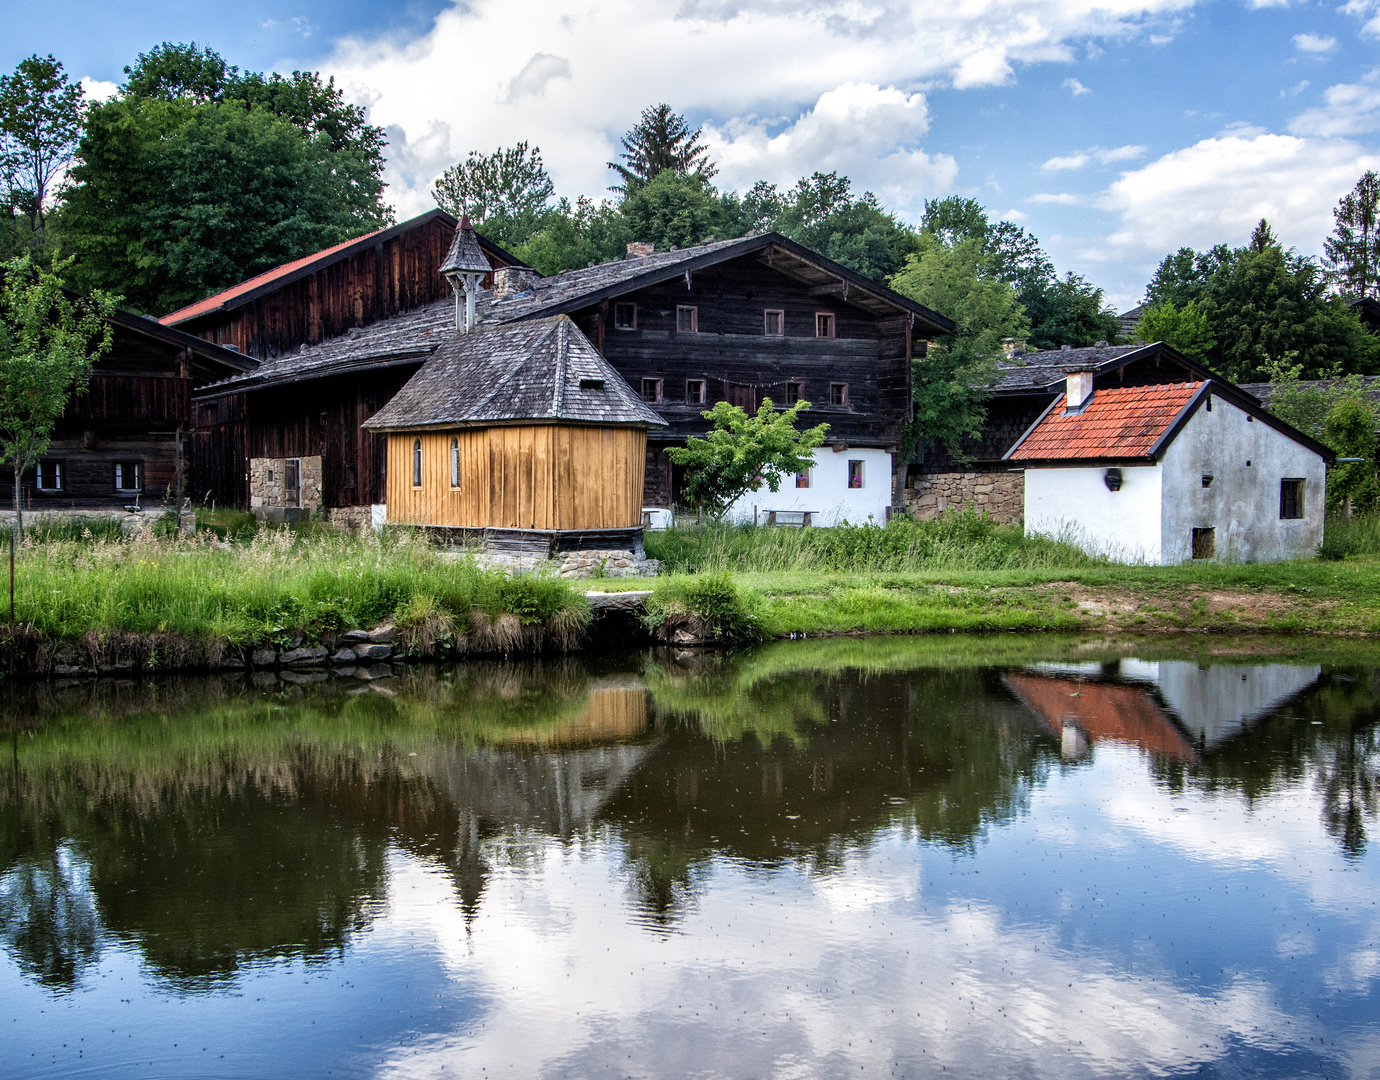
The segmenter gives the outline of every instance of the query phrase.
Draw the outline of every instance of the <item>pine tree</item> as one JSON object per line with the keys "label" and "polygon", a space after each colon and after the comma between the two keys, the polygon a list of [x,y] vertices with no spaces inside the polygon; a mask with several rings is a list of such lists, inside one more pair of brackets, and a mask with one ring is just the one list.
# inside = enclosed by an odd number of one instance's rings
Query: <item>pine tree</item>
{"label": "pine tree", "polygon": [[1334,210],[1335,227],[1333,234],[1324,241],[1324,265],[1333,284],[1348,298],[1357,299],[1380,294],[1380,180],[1375,171],[1369,170],[1359,179],[1353,190],[1345,195]]}
{"label": "pine tree", "polygon": [[622,139],[624,151],[619,155],[626,164],[608,163],[608,167],[618,173],[622,182],[612,189],[626,195],[652,180],[660,173],[668,170],[684,176],[695,175],[708,182],[717,172],[716,166],[709,160],[708,149],[700,142],[702,128],[691,130],[683,116],[674,113],[669,105],[663,103],[643,109],[639,122]]}

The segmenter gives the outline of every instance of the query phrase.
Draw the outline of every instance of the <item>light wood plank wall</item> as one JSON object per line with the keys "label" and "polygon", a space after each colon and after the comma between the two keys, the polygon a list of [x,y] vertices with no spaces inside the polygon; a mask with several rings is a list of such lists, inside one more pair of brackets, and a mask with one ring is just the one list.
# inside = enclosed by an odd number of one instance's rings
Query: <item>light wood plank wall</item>
{"label": "light wood plank wall", "polygon": [[[466,527],[557,529],[629,528],[640,525],[647,434],[642,429],[583,426],[525,425],[414,434],[389,434],[387,472],[387,519],[391,522]],[[460,441],[460,486],[451,486],[450,449],[452,437]],[[417,438],[422,444],[422,485],[413,486],[413,446]]]}

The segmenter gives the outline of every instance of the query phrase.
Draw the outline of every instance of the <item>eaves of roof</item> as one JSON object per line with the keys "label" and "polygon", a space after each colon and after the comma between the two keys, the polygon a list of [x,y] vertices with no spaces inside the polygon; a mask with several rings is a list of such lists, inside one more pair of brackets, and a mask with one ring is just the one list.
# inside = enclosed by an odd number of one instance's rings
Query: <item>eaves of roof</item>
{"label": "eaves of roof", "polygon": [[[438,219],[454,228],[459,222],[444,210],[438,208],[387,228],[371,232],[281,265],[162,317],[159,321],[166,326],[175,326],[213,313],[233,310],[360,251],[386,242],[401,234]],[[525,264],[497,245],[481,236],[479,241],[482,248],[508,265],[526,268]]]}
{"label": "eaves of roof", "polygon": [[347,358],[292,373],[260,376],[251,371],[243,377],[224,380],[203,387],[193,393],[194,399],[204,401],[265,389],[282,387],[339,375],[361,373],[408,365],[421,365],[435,350],[437,345],[373,356],[366,360]]}
{"label": "eaves of roof", "polygon": [[593,284],[586,290],[576,290],[544,304],[538,299],[529,307],[512,316],[513,322],[572,312],[590,305],[746,255],[776,247],[838,279],[839,283],[908,313],[926,324],[933,333],[956,334],[959,328],[953,321],[775,232],[768,232],[713,246],[705,251],[686,250],[681,260],[657,260],[657,264],[641,273],[635,271],[603,284]]}
{"label": "eaves of roof", "polygon": [[[1138,349],[1122,353],[1097,361],[1094,371],[1096,375],[1103,375],[1120,367],[1161,354],[1187,368],[1194,376],[1192,381],[1223,380],[1202,364],[1162,341],[1147,344]],[[1051,363],[1033,363],[1032,367],[1049,371],[1051,376],[1048,381],[1034,382],[1008,387],[999,387],[993,391],[994,396],[1013,397],[1061,393],[1065,380],[1064,368],[1077,364],[1081,350],[1072,350],[1067,360],[1060,362],[1056,359],[1063,353],[1052,351],[1025,355],[1057,358]],[[1014,375],[1020,373],[1020,368],[1006,370]]]}

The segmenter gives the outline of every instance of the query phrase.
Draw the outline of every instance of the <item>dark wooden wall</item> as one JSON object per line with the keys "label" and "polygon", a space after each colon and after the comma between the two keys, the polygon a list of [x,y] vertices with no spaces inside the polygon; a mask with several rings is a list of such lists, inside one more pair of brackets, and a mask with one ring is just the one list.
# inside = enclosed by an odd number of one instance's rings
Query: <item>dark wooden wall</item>
{"label": "dark wooden wall", "polygon": [[324,497],[327,507],[345,507],[385,502],[387,438],[361,430],[360,425],[387,403],[420,367],[420,359],[416,364],[279,386],[248,394],[247,458],[272,457],[322,456]]}
{"label": "dark wooden wall", "polygon": [[194,501],[206,505],[244,507],[248,505],[247,448],[248,429],[246,395],[240,394],[195,404],[196,426],[188,445],[188,476],[187,493]]}
{"label": "dark wooden wall", "polygon": [[454,228],[441,219],[433,219],[326,266],[227,312],[216,312],[177,324],[179,329],[219,344],[234,346],[247,356],[264,359],[344,334],[349,328],[368,325],[449,294],[449,287],[438,271],[454,236]]}
{"label": "dark wooden wall", "polygon": [[[802,396],[812,403],[804,424],[829,423],[829,439],[882,448],[896,447],[910,415],[907,317],[877,317],[833,297],[813,297],[805,285],[750,256],[693,274],[688,289],[684,278],[617,298],[638,304],[637,329],[629,331],[613,327],[613,301],[577,313],[578,324],[636,391],[644,378],[664,379],[664,401],[654,406],[671,427],[650,432],[649,439],[660,444],[703,434],[708,426],[700,414],[720,399],[756,406],[764,396],[783,406],[788,382],[802,382]],[[676,333],[676,306],[697,306],[698,333]],[[768,338],[764,332],[764,310],[785,311],[785,338]],[[832,312],[836,319],[835,338],[815,337],[815,313]],[[706,379],[708,400],[703,404],[686,403],[686,380]],[[830,383],[848,383],[848,405],[830,405]]]}

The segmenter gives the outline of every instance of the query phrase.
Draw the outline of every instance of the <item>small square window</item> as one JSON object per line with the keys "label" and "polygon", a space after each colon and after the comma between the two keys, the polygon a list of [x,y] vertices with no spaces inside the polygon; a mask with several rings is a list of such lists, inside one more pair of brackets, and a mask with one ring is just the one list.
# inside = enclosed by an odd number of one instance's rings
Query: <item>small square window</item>
{"label": "small square window", "polygon": [[697,306],[677,306],[677,321],[676,328],[678,333],[685,333],[692,334],[697,333]]}
{"label": "small square window", "polygon": [[849,400],[848,393],[848,384],[844,383],[830,383],[830,404],[838,406],[843,406],[847,405]]}
{"label": "small square window", "polygon": [[1280,485],[1280,519],[1300,519],[1304,517],[1304,487],[1305,481],[1301,479],[1282,479]]}
{"label": "small square window", "polygon": [[793,405],[800,401],[803,395],[803,383],[796,381],[786,383],[786,404]]}
{"label": "small square window", "polygon": [[1196,560],[1201,559],[1210,559],[1215,557],[1215,527],[1192,528],[1192,558]]}
{"label": "small square window", "polygon": [[614,308],[614,328],[625,330],[635,330],[637,326],[637,305],[633,303],[615,303]]}
{"label": "small square window", "polygon": [[795,475],[795,487],[798,489],[807,489],[811,487],[811,470],[807,469],[800,472]]}
{"label": "small square window", "polygon": [[764,311],[764,332],[767,337],[781,337],[785,336],[784,325],[784,311],[768,309]]}
{"label": "small square window", "polygon": [[686,403],[691,404],[702,404],[706,402],[706,381],[702,379],[692,379],[686,381]]}
{"label": "small square window", "polygon": [[658,402],[662,401],[662,396],[663,380],[651,378],[643,378],[641,385],[641,391],[643,399],[648,402]]}
{"label": "small square window", "polygon": [[114,485],[117,492],[141,492],[142,470],[140,462],[119,462],[114,464]]}
{"label": "small square window", "polygon": [[848,489],[860,489],[864,487],[864,462],[860,460],[850,460],[848,463]]}
{"label": "small square window", "polygon": [[1201,486],[1206,489],[1211,487],[1214,479],[1214,476],[1210,474],[1203,474],[1201,478]]}
{"label": "small square window", "polygon": [[831,313],[821,312],[815,315],[816,336],[820,338],[835,338],[835,315]]}
{"label": "small square window", "polygon": [[64,471],[63,462],[51,460],[37,462],[35,473],[36,489],[43,491],[62,491],[64,481]]}

